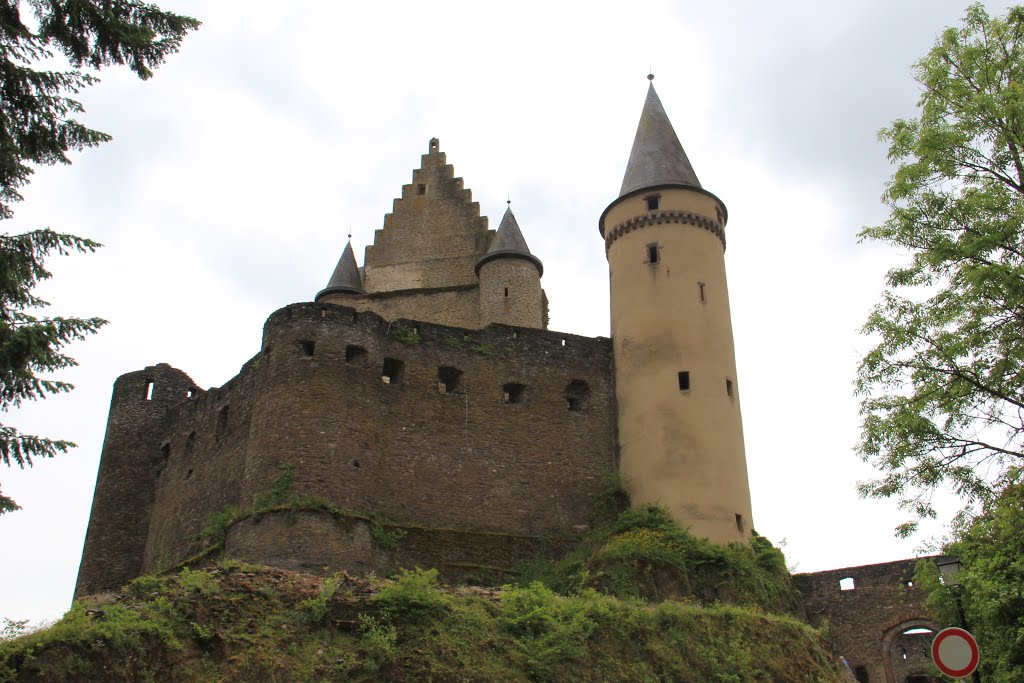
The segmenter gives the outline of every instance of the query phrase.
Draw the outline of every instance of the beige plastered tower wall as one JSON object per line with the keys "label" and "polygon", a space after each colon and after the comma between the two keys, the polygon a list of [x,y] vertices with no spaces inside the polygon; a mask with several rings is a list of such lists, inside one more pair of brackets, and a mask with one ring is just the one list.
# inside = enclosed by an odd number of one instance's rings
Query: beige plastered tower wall
{"label": "beige plastered tower wall", "polygon": [[718,198],[697,186],[673,184],[642,186],[623,194],[608,207],[599,221],[609,265],[620,471],[634,504],[656,503],[667,506],[674,518],[698,535],[719,543],[748,541],[753,526],[724,257],[726,208]]}

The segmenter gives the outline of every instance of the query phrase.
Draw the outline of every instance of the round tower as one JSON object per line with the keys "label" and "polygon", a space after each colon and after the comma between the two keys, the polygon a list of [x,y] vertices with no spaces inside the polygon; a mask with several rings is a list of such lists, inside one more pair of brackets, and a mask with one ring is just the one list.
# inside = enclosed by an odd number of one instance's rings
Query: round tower
{"label": "round tower", "polygon": [[183,372],[164,363],[120,376],[115,382],[86,537],[74,597],[118,589],[141,574],[156,484],[169,453],[166,430],[167,417],[196,391],[195,383]]}
{"label": "round tower", "polygon": [[619,196],[606,209],[599,220],[610,270],[611,318],[618,411],[619,468],[634,505],[656,502],[667,507],[675,519],[694,533],[718,543],[745,541],[751,536],[752,520],[724,257],[726,209],[722,201],[701,187],[651,82]]}
{"label": "round tower", "polygon": [[480,321],[481,327],[493,322],[516,326],[541,329],[545,327],[543,296],[540,279],[543,273],[543,264],[530,251],[509,205],[488,250],[478,261],[475,267],[480,283]]}

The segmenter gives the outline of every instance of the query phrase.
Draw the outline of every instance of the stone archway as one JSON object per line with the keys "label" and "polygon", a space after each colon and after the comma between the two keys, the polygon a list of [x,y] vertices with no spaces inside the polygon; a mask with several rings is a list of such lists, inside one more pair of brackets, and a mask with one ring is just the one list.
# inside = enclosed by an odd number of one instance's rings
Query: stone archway
{"label": "stone archway", "polygon": [[940,629],[933,620],[923,616],[913,616],[891,623],[883,629],[881,653],[884,675],[886,683],[903,683],[896,680],[892,660],[892,651],[894,643],[905,631],[917,628],[924,628],[937,633]]}

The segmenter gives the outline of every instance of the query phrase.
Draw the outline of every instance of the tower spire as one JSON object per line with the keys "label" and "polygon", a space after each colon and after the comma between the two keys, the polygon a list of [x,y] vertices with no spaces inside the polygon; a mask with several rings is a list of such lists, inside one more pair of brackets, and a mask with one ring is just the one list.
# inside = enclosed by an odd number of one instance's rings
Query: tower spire
{"label": "tower spire", "polygon": [[323,297],[329,294],[339,293],[346,294],[363,294],[364,292],[359,271],[354,254],[351,242],[351,234],[346,245],[337,265],[325,289],[321,290],[315,297],[315,301],[319,301]]}
{"label": "tower spire", "polygon": [[489,261],[502,257],[515,257],[525,259],[534,263],[539,273],[543,275],[543,266],[540,260],[531,253],[510,206],[510,198],[507,207],[497,231],[486,254],[478,260],[475,267],[478,275],[482,266]]}
{"label": "tower spire", "polygon": [[677,136],[653,85],[653,74],[648,74],[649,87],[620,191],[620,197],[645,188],[669,185],[685,186],[701,188],[700,183]]}

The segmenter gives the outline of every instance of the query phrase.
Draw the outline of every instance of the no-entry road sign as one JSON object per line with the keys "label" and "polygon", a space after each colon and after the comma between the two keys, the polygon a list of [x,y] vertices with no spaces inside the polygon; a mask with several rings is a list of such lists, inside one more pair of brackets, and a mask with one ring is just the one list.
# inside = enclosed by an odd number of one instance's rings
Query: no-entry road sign
{"label": "no-entry road sign", "polygon": [[963,678],[972,674],[979,664],[979,650],[976,640],[968,631],[957,627],[951,627],[942,630],[935,637],[932,643],[931,650],[933,660],[938,668],[943,674],[955,678]]}

